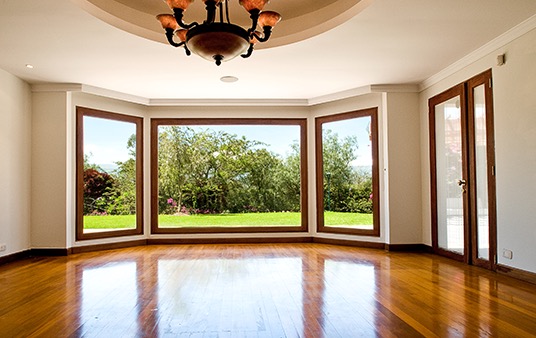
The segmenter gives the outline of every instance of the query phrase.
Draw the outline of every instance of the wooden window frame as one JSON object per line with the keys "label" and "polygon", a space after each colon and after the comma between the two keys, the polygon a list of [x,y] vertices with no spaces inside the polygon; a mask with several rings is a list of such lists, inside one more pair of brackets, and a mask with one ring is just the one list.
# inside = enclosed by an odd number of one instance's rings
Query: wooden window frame
{"label": "wooden window frame", "polygon": [[[304,232],[308,232],[308,189],[307,184],[308,180],[307,167],[307,119],[303,118],[224,118],[153,118],[151,121],[151,234],[193,234],[216,233],[263,233]],[[260,125],[275,126],[279,125],[284,126],[294,125],[300,127],[300,203],[301,225],[297,226],[229,227],[204,227],[160,228],[158,225],[158,192],[159,194],[158,181],[159,176],[158,169],[158,126],[209,126],[211,125]]]}
{"label": "wooden window frame", "polygon": [[[315,145],[316,167],[316,190],[317,228],[318,232],[380,237],[380,198],[379,175],[379,156],[378,133],[378,107],[354,111],[319,117],[315,118]],[[323,173],[323,156],[322,127],[324,123],[347,120],[362,117],[370,117],[371,121],[371,148],[373,160],[372,170],[373,212],[373,230],[344,228],[324,225],[324,195],[323,188],[324,184]]]}
{"label": "wooden window frame", "polygon": [[[86,240],[126,236],[143,235],[143,148],[143,118],[139,117],[115,113],[77,106],[76,109],[76,204],[76,240]],[[106,119],[114,121],[134,123],[136,127],[136,227],[132,229],[106,231],[93,233],[84,233],[83,224],[83,209],[84,197],[83,199],[84,185],[83,179],[84,171],[84,130],[83,119],[85,116]]]}

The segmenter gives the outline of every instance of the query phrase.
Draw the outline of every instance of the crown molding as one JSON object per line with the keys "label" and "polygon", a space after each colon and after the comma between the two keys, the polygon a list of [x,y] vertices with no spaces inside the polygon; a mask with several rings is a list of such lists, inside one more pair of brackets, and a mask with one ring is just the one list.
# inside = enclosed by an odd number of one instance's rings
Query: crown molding
{"label": "crown molding", "polygon": [[308,106],[313,106],[331,102],[364,95],[374,93],[416,93],[420,92],[418,84],[378,84],[376,85],[369,85],[355,88],[343,91],[321,96],[316,97],[308,100]]}
{"label": "crown molding", "polygon": [[31,87],[32,92],[36,93],[41,92],[79,92],[83,90],[83,85],[74,83],[48,83],[44,84],[32,84]]}
{"label": "crown molding", "polygon": [[371,92],[378,93],[418,93],[420,92],[420,88],[419,84],[379,84],[377,85],[371,85],[370,88]]}
{"label": "crown molding", "polygon": [[126,101],[132,103],[148,106],[150,101],[149,99],[142,97],[128,94],[111,90],[93,86],[87,85],[82,85],[82,92],[104,97]]}
{"label": "crown molding", "polygon": [[355,88],[334,93],[320,96],[314,98],[308,99],[308,106],[313,106],[317,105],[331,102],[345,99],[357,96],[365,95],[371,93],[371,86],[363,86],[361,87]]}
{"label": "crown molding", "polygon": [[174,106],[244,106],[262,106],[264,107],[269,106],[284,107],[282,106],[291,107],[303,107],[308,105],[308,101],[305,99],[150,99],[148,105],[151,106],[163,106],[167,107]]}
{"label": "crown molding", "polygon": [[33,84],[31,87],[32,92],[79,92],[91,94],[98,96],[114,99],[116,99],[132,103],[143,105],[149,105],[149,100],[145,98],[137,96],[93,86],[89,85],[72,83],[51,83],[47,84]]}
{"label": "crown molding", "polygon": [[378,85],[371,85],[355,88],[310,99],[150,99],[84,84],[66,83],[52,83],[50,84],[36,84],[32,85],[32,92],[80,92],[141,105],[152,107],[212,107],[216,106],[225,107],[308,107],[331,102],[373,93],[398,93],[419,92],[419,86],[415,84],[406,84],[390,85],[386,84]]}
{"label": "crown molding", "polygon": [[504,46],[532,30],[536,29],[536,15],[533,16],[487,43],[444,69],[421,82],[419,91],[422,91],[443,80],[482,58],[495,51],[498,49],[505,47]]}

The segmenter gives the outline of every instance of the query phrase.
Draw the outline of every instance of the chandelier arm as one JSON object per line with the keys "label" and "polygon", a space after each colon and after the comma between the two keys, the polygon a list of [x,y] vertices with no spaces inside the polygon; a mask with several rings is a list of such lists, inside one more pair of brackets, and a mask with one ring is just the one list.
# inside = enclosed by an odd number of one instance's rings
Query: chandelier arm
{"label": "chandelier arm", "polygon": [[244,58],[249,58],[252,54],[254,48],[254,44],[251,43],[246,53],[247,54],[242,54],[241,57]]}
{"label": "chandelier arm", "polygon": [[258,24],[259,14],[260,14],[260,10],[253,10],[249,13],[251,14],[250,17],[252,21],[252,25],[251,27],[248,31],[249,34],[254,33]]}
{"label": "chandelier arm", "polygon": [[206,4],[207,18],[205,22],[204,23],[212,24],[215,20],[217,7],[216,2],[217,1],[212,0],[208,0],[205,2]]}
{"label": "chandelier arm", "polygon": [[261,37],[257,34],[254,32],[251,34],[260,42],[266,42],[270,38],[272,31],[272,27],[268,26],[264,26],[266,27],[263,27],[263,36]]}
{"label": "chandelier arm", "polygon": [[189,56],[191,55],[191,52],[188,48],[186,44],[186,43],[183,42],[185,53],[188,57]]}
{"label": "chandelier arm", "polygon": [[184,11],[182,9],[178,8],[174,8],[173,10],[174,12],[174,16],[177,23],[181,28],[186,29],[190,29],[194,27],[200,25],[196,22],[193,22],[189,24],[185,24],[183,21],[183,15]]}
{"label": "chandelier arm", "polygon": [[183,43],[185,42],[177,43],[175,42],[173,38],[174,38],[174,30],[170,28],[166,28],[165,31],[167,33],[165,33],[167,40],[171,46],[175,47],[179,47],[185,44]]}
{"label": "chandelier arm", "polygon": [[228,1],[225,1],[225,14],[226,20],[228,24],[231,24],[230,20],[229,11],[228,5]]}

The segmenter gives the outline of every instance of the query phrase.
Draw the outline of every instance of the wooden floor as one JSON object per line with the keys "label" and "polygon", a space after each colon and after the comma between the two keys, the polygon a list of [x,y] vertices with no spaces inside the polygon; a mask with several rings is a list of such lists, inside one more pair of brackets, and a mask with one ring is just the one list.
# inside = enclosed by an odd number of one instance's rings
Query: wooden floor
{"label": "wooden floor", "polygon": [[279,244],[275,245],[212,245],[148,246],[80,254],[64,257],[33,258],[0,266],[0,337],[421,337],[527,337],[536,335],[536,286],[487,271],[428,254],[389,253],[378,250],[353,248],[314,244]]}

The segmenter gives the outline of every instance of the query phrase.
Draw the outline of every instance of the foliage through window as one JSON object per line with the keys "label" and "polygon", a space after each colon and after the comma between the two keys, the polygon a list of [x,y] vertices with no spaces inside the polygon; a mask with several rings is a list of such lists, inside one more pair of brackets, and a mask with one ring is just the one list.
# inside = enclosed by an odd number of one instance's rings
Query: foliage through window
{"label": "foliage through window", "polygon": [[304,229],[306,221],[303,171],[305,156],[303,147],[305,136],[305,120],[275,120],[153,119],[152,124],[152,186],[153,232],[204,232],[257,231],[296,231]]}
{"label": "foliage through window", "polygon": [[377,109],[372,109],[358,111],[316,118],[317,190],[317,221],[319,231],[379,236],[379,194],[377,128]]}
{"label": "foliage through window", "polygon": [[77,239],[89,239],[142,233],[142,118],[100,111],[81,107],[77,107]]}

